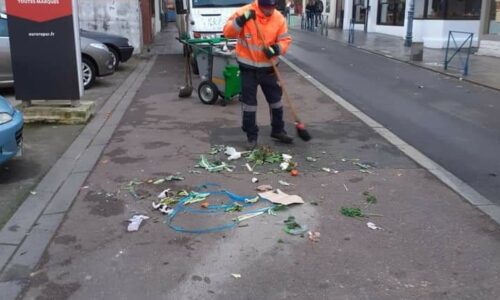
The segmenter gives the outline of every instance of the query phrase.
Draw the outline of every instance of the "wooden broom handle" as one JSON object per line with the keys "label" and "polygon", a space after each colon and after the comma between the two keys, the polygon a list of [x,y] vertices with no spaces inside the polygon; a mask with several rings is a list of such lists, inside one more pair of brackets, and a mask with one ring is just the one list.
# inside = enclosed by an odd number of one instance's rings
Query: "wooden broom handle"
{"label": "wooden broom handle", "polygon": [[[284,97],[286,102],[290,109],[295,122],[297,123],[301,123],[300,119],[299,118],[294,104],[292,100],[290,99],[286,89],[285,88],[285,84],[283,79],[274,61],[275,60],[270,59],[272,66],[278,80],[279,85],[281,86]],[[254,24],[255,24],[259,39],[260,39],[263,45],[263,47],[267,47],[266,43],[259,26],[256,20],[254,18]]]}

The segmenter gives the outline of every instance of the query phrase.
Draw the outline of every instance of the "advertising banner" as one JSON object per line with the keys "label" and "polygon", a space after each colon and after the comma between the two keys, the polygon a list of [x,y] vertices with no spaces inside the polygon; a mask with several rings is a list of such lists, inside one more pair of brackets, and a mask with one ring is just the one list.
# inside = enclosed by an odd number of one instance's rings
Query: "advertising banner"
{"label": "advertising banner", "polygon": [[6,0],[6,10],[8,17],[9,36],[16,98],[20,100],[79,100],[83,92],[83,86],[81,70],[81,60],[78,18],[76,0]]}

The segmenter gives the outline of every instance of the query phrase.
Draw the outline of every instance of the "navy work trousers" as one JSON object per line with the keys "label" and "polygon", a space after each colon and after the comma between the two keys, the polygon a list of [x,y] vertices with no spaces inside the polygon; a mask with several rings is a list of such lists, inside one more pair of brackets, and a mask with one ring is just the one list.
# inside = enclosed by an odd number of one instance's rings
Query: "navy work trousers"
{"label": "navy work trousers", "polygon": [[248,141],[257,141],[259,129],[256,123],[257,101],[257,87],[260,85],[270,108],[272,133],[284,133],[283,106],[281,101],[282,91],[277,81],[277,78],[273,70],[269,68],[255,69],[240,67],[240,74],[242,90],[241,100],[242,104],[242,129],[247,135]]}

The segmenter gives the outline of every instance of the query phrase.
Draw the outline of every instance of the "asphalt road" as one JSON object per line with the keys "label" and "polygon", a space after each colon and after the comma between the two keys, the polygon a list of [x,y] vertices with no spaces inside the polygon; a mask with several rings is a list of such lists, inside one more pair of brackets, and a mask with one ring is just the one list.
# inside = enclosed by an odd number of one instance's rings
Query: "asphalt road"
{"label": "asphalt road", "polygon": [[500,92],[485,88],[410,65],[337,42],[299,31],[293,31],[294,42],[286,57],[335,92],[455,175],[495,203],[500,204],[500,161],[498,157],[500,150]]}

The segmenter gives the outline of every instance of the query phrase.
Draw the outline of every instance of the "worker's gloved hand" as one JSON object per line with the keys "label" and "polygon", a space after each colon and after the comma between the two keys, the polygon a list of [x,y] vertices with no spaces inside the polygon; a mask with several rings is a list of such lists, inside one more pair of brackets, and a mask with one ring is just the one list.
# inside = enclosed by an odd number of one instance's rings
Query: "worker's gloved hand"
{"label": "worker's gloved hand", "polygon": [[253,19],[255,20],[256,16],[255,10],[247,10],[240,16],[235,19],[235,20],[238,25],[238,26],[243,27],[248,20]]}
{"label": "worker's gloved hand", "polygon": [[272,58],[272,57],[280,55],[280,49],[279,45],[275,44],[264,48],[263,51],[267,58]]}

